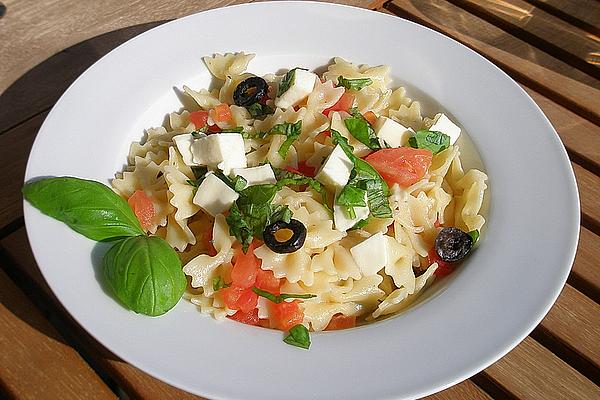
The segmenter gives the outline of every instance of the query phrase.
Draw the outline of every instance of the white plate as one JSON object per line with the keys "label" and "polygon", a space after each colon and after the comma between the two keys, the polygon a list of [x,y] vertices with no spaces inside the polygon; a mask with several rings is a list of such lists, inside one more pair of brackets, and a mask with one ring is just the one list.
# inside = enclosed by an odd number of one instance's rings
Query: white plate
{"label": "white plate", "polygon": [[282,333],[227,321],[220,323],[200,315],[194,306],[182,300],[167,316],[151,318],[128,312],[107,295],[97,281],[94,266],[104,250],[26,204],[24,208],[27,230],[38,265],[57,297],[80,324],[115,354],[159,379],[196,394],[219,399],[368,399],[415,398],[438,391],[473,375],[507,353],[537,325],[558,296],[572,264],[578,236],[579,208],[575,180],[566,152],[550,123],[524,91],[503,72],[469,49],[433,31],[395,17],[355,8],[319,3],[288,3],[276,2],[229,7],[189,16],[155,28],[125,43],[94,64],[63,95],[45,121],[36,140],[27,167],[26,179],[51,175],[73,175],[107,182],[124,165],[130,141],[140,139],[144,127],[160,125],[166,113],[181,106],[173,89],[186,83],[193,87],[207,87],[211,78],[200,57],[217,52],[244,51],[258,54],[249,69],[259,74],[300,65],[314,68],[325,64],[335,55],[360,63],[391,65],[396,84],[405,83],[435,99],[466,128],[480,152],[489,176],[491,204],[486,232],[477,252],[431,297],[400,316],[357,329],[312,335],[313,345],[308,352],[282,343]]}

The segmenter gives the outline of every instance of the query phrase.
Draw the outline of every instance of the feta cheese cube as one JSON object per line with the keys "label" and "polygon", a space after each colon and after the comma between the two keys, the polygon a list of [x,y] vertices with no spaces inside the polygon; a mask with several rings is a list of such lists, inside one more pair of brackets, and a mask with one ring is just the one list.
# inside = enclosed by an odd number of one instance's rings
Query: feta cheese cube
{"label": "feta cheese cube", "polygon": [[452,145],[456,142],[459,137],[461,133],[461,128],[454,123],[444,114],[440,112],[437,116],[434,123],[429,130],[442,132],[450,137],[450,144]]}
{"label": "feta cheese cube", "polygon": [[[357,217],[351,219],[348,215],[344,206],[340,206],[335,201],[333,207],[334,215],[334,219],[335,229],[339,231],[344,232],[351,228],[358,222],[368,217],[369,215],[369,206],[361,207],[354,207],[354,211]],[[367,196],[365,192],[365,202],[367,202]],[[339,190],[336,194],[336,199],[339,194]]]}
{"label": "feta cheese cube", "polygon": [[373,127],[379,139],[380,146],[384,148],[388,147],[395,148],[403,146],[407,144],[409,138],[416,134],[412,128],[408,128],[397,122],[385,116],[379,116],[376,123]]}
{"label": "feta cheese cube", "polygon": [[344,152],[338,144],[325,161],[318,172],[315,177],[318,181],[327,186],[337,189],[341,189],[348,181],[353,167],[353,163]]}
{"label": "feta cheese cube", "polygon": [[238,199],[239,195],[212,172],[208,172],[199,187],[193,199],[193,203],[199,206],[205,211],[213,217],[226,211],[231,207],[234,202]]}
{"label": "feta cheese cube", "polygon": [[191,148],[193,156],[193,161],[199,165],[205,165],[211,168],[219,168],[228,176],[233,168],[246,168],[246,161],[244,141],[242,135],[238,133],[220,133],[206,136],[196,140],[192,143]]}
{"label": "feta cheese cube", "polygon": [[[193,137],[190,133],[184,133],[186,134],[176,135],[172,139],[176,146],[182,156],[184,163],[189,166],[194,166],[199,165],[193,161],[193,155],[191,150],[191,146],[195,139]],[[202,134],[200,135],[207,136]]]}
{"label": "feta cheese cube", "polygon": [[352,247],[350,251],[354,260],[359,267],[363,276],[369,276],[377,274],[388,262],[388,242],[382,232],[378,232],[360,243]]}
{"label": "feta cheese cube", "polygon": [[246,187],[255,185],[264,184],[273,184],[277,182],[272,168],[270,164],[266,164],[261,166],[246,168],[234,168],[232,171],[232,176],[241,176],[248,182]]}
{"label": "feta cheese cube", "polygon": [[276,107],[284,109],[295,106],[307,97],[313,90],[317,78],[317,75],[311,72],[300,69],[295,69],[294,73],[294,77],[291,85],[281,96],[276,98],[274,103]]}

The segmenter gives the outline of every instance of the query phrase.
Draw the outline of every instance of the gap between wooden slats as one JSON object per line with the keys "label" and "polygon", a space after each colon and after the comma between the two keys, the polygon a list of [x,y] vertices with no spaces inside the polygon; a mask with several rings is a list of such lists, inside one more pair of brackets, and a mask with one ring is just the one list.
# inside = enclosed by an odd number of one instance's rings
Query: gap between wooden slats
{"label": "gap between wooden slats", "polygon": [[545,11],[562,19],[567,22],[591,33],[596,35],[600,35],[600,3],[596,0],[527,0],[527,2]]}
{"label": "gap between wooden slats", "polygon": [[505,31],[562,60],[568,64],[596,78],[600,78],[600,68],[596,65],[588,62],[592,54],[600,54],[600,39],[556,17],[549,14],[522,0],[504,0],[500,2],[492,0],[450,0],[451,2],[499,27]]}
{"label": "gap between wooden slats", "polygon": [[20,291],[1,269],[9,267],[3,264],[0,270],[0,330],[0,397],[3,390],[8,397],[20,399],[40,399],[44,398],[69,399],[117,399],[114,394],[75,351],[64,340],[38,311],[25,294]]}
{"label": "gap between wooden slats", "polygon": [[600,397],[600,388],[556,356],[547,349],[530,337],[528,337],[501,359],[485,370],[483,374],[517,398],[521,400],[561,400],[565,399],[596,400]]}
{"label": "gap between wooden slats", "polygon": [[516,79],[596,124],[600,125],[600,98],[599,81],[532,46],[525,42],[506,33],[497,27],[444,0],[424,0],[417,2],[406,0],[395,0],[385,4],[387,8],[395,14],[415,21],[450,36],[483,55],[509,73]]}

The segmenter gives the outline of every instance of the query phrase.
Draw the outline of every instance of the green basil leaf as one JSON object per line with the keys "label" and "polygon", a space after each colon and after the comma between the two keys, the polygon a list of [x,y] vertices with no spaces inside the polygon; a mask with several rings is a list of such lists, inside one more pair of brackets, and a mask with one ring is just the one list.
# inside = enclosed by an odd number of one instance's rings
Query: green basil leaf
{"label": "green basil leaf", "polygon": [[346,185],[339,193],[336,199],[336,205],[344,206],[350,218],[356,218],[354,207],[364,207],[368,205],[365,201],[365,195],[366,191],[364,189],[351,185]]}
{"label": "green basil leaf", "polygon": [[273,294],[267,291],[262,290],[254,286],[252,289],[254,293],[271,301],[275,303],[280,303],[287,299],[293,298],[300,299],[309,299],[317,296],[313,294],[290,294],[282,293],[278,295]]}
{"label": "green basil leaf", "polygon": [[278,97],[279,97],[285,93],[294,83],[295,79],[295,74],[296,70],[300,69],[307,70],[307,69],[296,67],[298,68],[294,68],[286,73],[286,74],[282,79],[278,87],[277,96]]}
{"label": "green basil leaf", "polygon": [[265,227],[275,222],[279,221],[283,221],[289,223],[293,215],[292,212],[287,205],[271,205],[269,217]]}
{"label": "green basil leaf", "polygon": [[253,104],[247,107],[246,108],[253,119],[263,119],[267,116],[274,113],[274,109],[271,107],[265,104],[257,103],[253,103]]}
{"label": "green basil leaf", "polygon": [[348,89],[359,91],[365,87],[370,85],[374,82],[369,78],[347,79],[342,76],[338,76],[338,86],[342,86]]}
{"label": "green basil leaf", "polygon": [[205,126],[190,133],[191,134],[193,138],[197,139],[203,137],[208,131],[208,125],[205,125]]}
{"label": "green basil leaf", "polygon": [[221,290],[219,289],[225,288],[231,286],[231,284],[227,284],[221,276],[216,276],[218,277],[214,277],[212,281],[213,286],[213,290],[216,291]]}
{"label": "green basil leaf", "polygon": [[230,235],[235,237],[242,245],[244,253],[246,252],[253,239],[254,235],[253,229],[250,225],[246,220],[244,214],[240,210],[236,202],[230,207],[229,214],[226,218],[226,221],[229,227],[229,231]]}
{"label": "green basil leaf", "polygon": [[166,241],[158,237],[140,236],[128,238],[119,241],[112,246],[105,255],[103,261],[103,271],[106,282],[118,299],[127,307],[137,313],[153,316],[162,315],[175,306],[181,297],[187,285],[187,281],[181,267],[181,262],[177,254]]}
{"label": "green basil leaf", "polygon": [[191,169],[193,173],[196,180],[201,179],[203,179],[208,171],[208,168],[205,166],[192,166]]}
{"label": "green basil leaf", "polygon": [[480,234],[481,233],[477,230],[473,230],[468,232],[468,235],[471,236],[472,240],[473,240],[473,244],[474,244],[478,241]]}
{"label": "green basil leaf", "polygon": [[289,330],[289,334],[284,338],[284,342],[291,345],[305,349],[309,349],[311,343],[308,329],[302,324],[298,324],[293,327]]}
{"label": "green basil leaf", "polygon": [[98,182],[70,177],[57,177],[43,179],[25,184],[22,190],[24,198],[43,213],[64,223],[77,232],[93,240],[100,241],[109,241],[131,236],[143,235],[144,233],[139,222],[128,203],[108,187]]}
{"label": "green basil leaf", "polygon": [[408,139],[408,145],[413,148],[418,148],[418,145],[415,137],[413,136]]}
{"label": "green basil leaf", "polygon": [[222,129],[220,133],[242,133],[243,131],[243,127],[241,126],[236,126],[238,127],[226,128]]}
{"label": "green basil leaf", "polygon": [[356,223],[350,230],[360,229],[363,228],[368,225],[368,224],[371,220],[371,217],[367,217],[367,218],[361,220]]}
{"label": "green basil leaf", "polygon": [[416,132],[413,142],[409,138],[409,144],[412,147],[431,150],[434,155],[444,150],[450,146],[450,137],[444,133],[437,131],[421,130]]}
{"label": "green basil leaf", "polygon": [[369,179],[361,181],[360,186],[366,190],[367,194],[367,198],[371,215],[378,218],[392,218],[392,212],[389,203],[387,190],[388,190],[387,186],[383,180],[372,179]]}
{"label": "green basil leaf", "polygon": [[302,127],[302,120],[292,123],[287,122],[275,125],[273,128],[271,128],[268,134],[277,134],[286,136],[287,138],[282,144],[279,149],[278,152],[281,157],[285,159],[288,151],[293,142],[300,136]]}
{"label": "green basil leaf", "polygon": [[344,123],[346,127],[352,136],[362,143],[366,145],[371,149],[376,150],[381,148],[378,138],[374,130],[365,119],[361,117],[353,117],[345,119]]}

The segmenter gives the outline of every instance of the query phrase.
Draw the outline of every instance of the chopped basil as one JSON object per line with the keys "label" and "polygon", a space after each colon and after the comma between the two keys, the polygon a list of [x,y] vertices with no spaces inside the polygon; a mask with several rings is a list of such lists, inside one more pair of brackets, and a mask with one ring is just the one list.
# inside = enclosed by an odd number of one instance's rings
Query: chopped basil
{"label": "chopped basil", "polygon": [[207,131],[208,133],[208,125],[205,125],[205,126],[192,132],[191,133],[192,137],[196,139],[203,137],[204,133],[205,135]]}
{"label": "chopped basil", "polygon": [[450,137],[442,132],[436,131],[422,130],[418,130],[413,137],[409,138],[408,145],[414,148],[418,148],[431,150],[434,155],[444,150],[449,147],[450,143]]}
{"label": "chopped basil", "polygon": [[243,127],[241,126],[237,126],[235,127],[222,129],[220,133],[242,133],[243,131]]}
{"label": "chopped basil", "polygon": [[264,119],[266,116],[274,113],[274,109],[271,107],[265,104],[258,103],[254,103],[246,108],[253,119]]}
{"label": "chopped basil", "polygon": [[473,244],[475,244],[477,242],[480,235],[480,232],[477,230],[473,230],[468,232],[468,235],[471,236],[472,240],[473,240]]}
{"label": "chopped basil", "polygon": [[353,207],[364,207],[368,205],[365,201],[365,195],[366,191],[364,189],[351,185],[346,185],[340,192],[336,199],[336,203],[341,206],[345,207],[345,209],[350,219],[357,218]]}
{"label": "chopped basil", "polygon": [[299,137],[301,132],[302,126],[302,120],[292,123],[287,122],[275,125],[269,132],[270,135],[275,134],[283,135],[288,138],[282,144],[279,149],[278,152],[281,157],[285,159],[288,151],[293,142]]}
{"label": "chopped basil", "polygon": [[374,130],[366,120],[360,114],[357,114],[361,116],[356,116],[345,119],[344,123],[346,127],[353,137],[362,143],[366,145],[371,149],[376,150],[381,148],[378,138]]}
{"label": "chopped basil", "polygon": [[338,86],[342,86],[348,89],[359,91],[365,87],[370,85],[374,82],[369,78],[347,79],[342,76],[338,76]]}
{"label": "chopped basil", "polygon": [[239,197],[230,209],[230,213],[226,218],[229,228],[230,234],[238,239],[242,244],[243,251],[246,252],[254,237],[261,238],[265,227],[276,221],[282,220],[286,222],[290,221],[292,214],[288,207],[283,205],[273,205],[272,201],[280,187],[272,184],[257,185],[250,186],[238,192]]}
{"label": "chopped basil", "polygon": [[339,145],[354,165],[348,185],[358,188],[366,190],[367,194],[367,198],[371,215],[378,218],[390,218],[392,214],[388,201],[389,189],[386,183],[376,170],[367,162],[357,157],[353,153],[353,148],[348,143],[347,139],[338,132],[332,129],[331,132],[334,143]]}
{"label": "chopped basil", "polygon": [[206,174],[208,172],[208,168],[205,166],[192,166],[191,169],[193,173],[195,178],[198,179],[203,178]]}
{"label": "chopped basil", "polygon": [[277,93],[277,97],[279,97],[285,93],[294,83],[295,79],[295,74],[297,69],[308,70],[306,69],[297,67],[287,72],[285,76],[282,79],[279,85]]}
{"label": "chopped basil", "polygon": [[368,224],[371,220],[371,217],[367,217],[367,218],[361,220],[356,223],[351,229],[351,230],[364,228],[364,227],[368,225]]}
{"label": "chopped basil", "polygon": [[271,301],[278,304],[282,302],[286,299],[296,298],[299,299],[309,299],[317,296],[313,294],[290,294],[282,293],[278,295],[273,294],[267,291],[262,290],[254,286],[252,289],[254,293]]}
{"label": "chopped basil", "polygon": [[284,342],[293,346],[299,347],[305,349],[309,349],[311,343],[308,329],[302,324],[298,324],[293,327],[289,330],[289,334],[284,338]]}
{"label": "chopped basil", "polygon": [[325,208],[329,211],[331,211],[328,205],[327,198],[327,191],[323,185],[318,181],[316,179],[292,172],[277,168],[274,168],[275,176],[277,180],[277,184],[280,188],[284,186],[295,185],[308,185],[312,189],[321,195],[322,203]]}
{"label": "chopped basil", "polygon": [[229,287],[232,284],[229,284],[225,283],[225,282],[221,276],[216,276],[218,277],[214,277],[212,281],[214,291],[217,291],[223,288]]}

